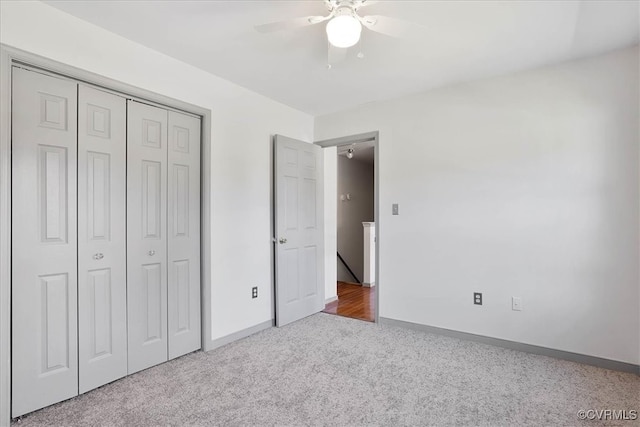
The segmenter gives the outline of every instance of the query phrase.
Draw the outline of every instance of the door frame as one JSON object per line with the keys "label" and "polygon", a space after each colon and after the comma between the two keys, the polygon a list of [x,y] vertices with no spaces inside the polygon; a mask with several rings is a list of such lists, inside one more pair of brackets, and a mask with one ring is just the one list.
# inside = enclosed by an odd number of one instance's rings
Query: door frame
{"label": "door frame", "polygon": [[200,208],[201,234],[200,252],[201,262],[201,343],[203,352],[215,348],[211,335],[211,262],[204,262],[211,259],[211,137],[212,115],[211,110],[134,86],[0,43],[0,91],[3,95],[0,99],[0,288],[0,334],[3,338],[0,342],[0,425],[9,425],[11,417],[10,403],[11,397],[11,190],[11,67],[16,65],[90,85],[98,89],[160,107],[201,117],[201,204]]}
{"label": "door frame", "polygon": [[[374,322],[378,324],[379,320],[380,280],[379,268],[380,246],[380,235],[379,231],[380,227],[379,200],[379,143],[379,131],[372,131],[364,133],[329,139],[314,142],[314,144],[323,147],[321,148],[346,146],[358,143],[367,142],[373,142],[374,148],[374,206],[375,238],[375,280],[375,307]],[[325,182],[325,193],[328,187]]]}

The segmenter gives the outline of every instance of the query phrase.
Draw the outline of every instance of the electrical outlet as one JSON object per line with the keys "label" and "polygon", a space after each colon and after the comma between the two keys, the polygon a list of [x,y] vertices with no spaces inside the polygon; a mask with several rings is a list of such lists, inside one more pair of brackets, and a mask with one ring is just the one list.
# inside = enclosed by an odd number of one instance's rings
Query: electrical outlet
{"label": "electrical outlet", "polygon": [[254,299],[258,297],[258,287],[256,286],[257,287],[252,287],[252,299]]}
{"label": "electrical outlet", "polygon": [[515,311],[522,311],[522,299],[519,297],[512,297],[512,310]]}
{"label": "electrical outlet", "polygon": [[477,305],[482,305],[482,293],[474,292],[474,304]]}

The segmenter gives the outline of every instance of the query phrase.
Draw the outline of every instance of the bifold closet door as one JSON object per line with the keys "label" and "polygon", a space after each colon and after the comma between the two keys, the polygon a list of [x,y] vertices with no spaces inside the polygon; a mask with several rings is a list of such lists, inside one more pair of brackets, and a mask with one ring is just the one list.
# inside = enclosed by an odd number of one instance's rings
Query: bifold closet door
{"label": "bifold closet door", "polygon": [[126,99],[81,84],[78,89],[78,288],[78,313],[79,393],[85,392],[127,375],[126,252]]}
{"label": "bifold closet door", "polygon": [[133,373],[168,360],[167,319],[167,122],[168,114],[166,110],[133,101],[128,101],[127,154],[127,301],[128,323],[128,372]]}
{"label": "bifold closet door", "polygon": [[200,285],[200,120],[195,117],[169,110],[168,181],[168,301],[169,360],[201,348]]}
{"label": "bifold closet door", "polygon": [[73,82],[14,67],[12,73],[12,313],[12,416],[16,417],[78,394],[77,313],[77,224],[76,220],[77,134],[77,85]]}

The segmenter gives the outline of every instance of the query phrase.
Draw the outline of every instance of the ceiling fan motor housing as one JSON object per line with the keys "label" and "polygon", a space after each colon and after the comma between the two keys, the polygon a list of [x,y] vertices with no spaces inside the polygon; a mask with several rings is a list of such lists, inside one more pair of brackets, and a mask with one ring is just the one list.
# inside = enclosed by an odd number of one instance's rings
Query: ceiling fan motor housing
{"label": "ceiling fan motor housing", "polygon": [[359,0],[331,0],[328,2],[332,5],[332,10],[336,10],[340,8],[345,7],[349,8],[353,12],[354,12],[365,3],[365,1]]}

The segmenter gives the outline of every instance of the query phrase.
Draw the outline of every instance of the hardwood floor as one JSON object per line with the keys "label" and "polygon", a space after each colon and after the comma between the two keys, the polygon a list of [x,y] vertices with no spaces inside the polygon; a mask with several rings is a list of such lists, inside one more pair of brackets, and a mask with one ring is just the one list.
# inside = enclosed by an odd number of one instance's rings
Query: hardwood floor
{"label": "hardwood floor", "polygon": [[355,284],[338,281],[337,286],[338,300],[327,304],[323,312],[372,322],[374,321],[375,311],[375,287],[370,288]]}

